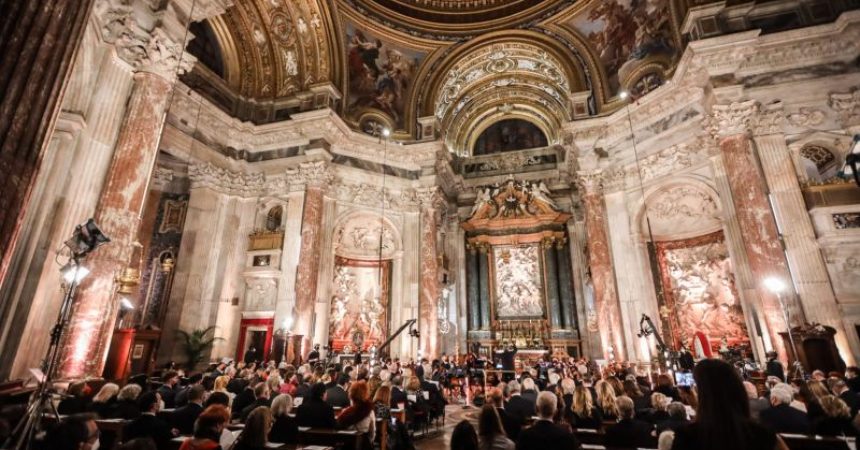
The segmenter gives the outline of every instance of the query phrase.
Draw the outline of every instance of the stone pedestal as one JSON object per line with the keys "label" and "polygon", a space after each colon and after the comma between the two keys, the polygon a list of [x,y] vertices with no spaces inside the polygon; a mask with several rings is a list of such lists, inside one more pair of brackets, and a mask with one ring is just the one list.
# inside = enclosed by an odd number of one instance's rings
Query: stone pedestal
{"label": "stone pedestal", "polygon": [[[580,175],[579,182],[583,208],[585,212],[585,221],[588,238],[588,260],[594,292],[594,302],[597,315],[597,323],[603,347],[602,352],[605,358],[613,357],[617,360],[626,360],[622,320],[607,232],[606,208],[601,183],[601,173]],[[613,351],[609,351],[610,344]]]}
{"label": "stone pedestal", "polygon": [[85,264],[91,271],[78,290],[64,344],[60,374],[65,378],[100,376],[116,314],[114,278],[129,262],[143,207],[147,186],[157,154],[162,124],[169,99],[171,84],[163,77],[152,73],[143,72],[136,74],[128,109],[94,218],[103,231],[112,241],[92,254]]}

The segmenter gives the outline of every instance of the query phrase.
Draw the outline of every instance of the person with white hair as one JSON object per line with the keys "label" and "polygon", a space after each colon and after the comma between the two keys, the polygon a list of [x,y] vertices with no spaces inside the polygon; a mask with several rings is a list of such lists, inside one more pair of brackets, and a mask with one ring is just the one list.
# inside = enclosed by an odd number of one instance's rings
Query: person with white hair
{"label": "person with white hair", "polygon": [[556,395],[548,391],[543,391],[538,394],[536,401],[536,409],[538,420],[530,427],[521,431],[518,441],[517,450],[562,450],[579,449],[580,445],[575,436],[567,429],[553,423],[558,401]]}
{"label": "person with white hair", "polygon": [[287,394],[280,394],[272,400],[271,410],[274,420],[268,437],[269,441],[278,443],[287,444],[296,443],[298,438],[298,428],[296,420],[291,414],[293,406],[293,400],[291,396]]}
{"label": "person with white hair", "polygon": [[794,390],[790,385],[783,383],[778,383],[770,390],[770,397],[771,407],[760,412],[759,419],[761,423],[776,433],[784,433],[805,434],[809,432],[810,424],[806,413],[790,406],[794,398]]}
{"label": "person with white hair", "polygon": [[520,385],[516,380],[512,380],[506,385],[510,396],[504,410],[510,415],[516,418],[521,424],[524,423],[535,414],[535,404],[522,396]]}
{"label": "person with white hair", "polygon": [[635,408],[633,400],[630,397],[621,395],[616,398],[616,404],[619,414],[619,419],[618,423],[607,428],[606,431],[605,446],[610,447],[625,447],[654,448],[653,438],[651,434],[654,428],[653,425],[635,418]]}

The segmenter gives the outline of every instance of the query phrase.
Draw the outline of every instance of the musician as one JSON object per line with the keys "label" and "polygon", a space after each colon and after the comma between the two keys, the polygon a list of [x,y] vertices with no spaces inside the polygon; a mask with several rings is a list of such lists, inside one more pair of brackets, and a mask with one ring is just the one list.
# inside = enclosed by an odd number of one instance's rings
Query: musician
{"label": "musician", "polygon": [[496,350],[496,354],[498,362],[501,366],[501,369],[506,372],[502,376],[502,381],[507,382],[514,379],[514,361],[515,356],[518,350],[516,345],[511,345],[501,350]]}
{"label": "musician", "polygon": [[308,353],[308,363],[312,366],[316,364],[320,359],[320,351],[319,353],[320,345],[318,344],[314,344],[312,351]]}
{"label": "musician", "polygon": [[766,369],[766,376],[773,376],[778,378],[782,381],[785,381],[784,369],[781,363],[777,359],[778,355],[775,351],[771,351],[766,354],[767,358]]}
{"label": "musician", "polygon": [[688,372],[692,371],[695,365],[695,361],[692,354],[689,349],[686,345],[683,345],[679,357],[679,364],[682,370]]}

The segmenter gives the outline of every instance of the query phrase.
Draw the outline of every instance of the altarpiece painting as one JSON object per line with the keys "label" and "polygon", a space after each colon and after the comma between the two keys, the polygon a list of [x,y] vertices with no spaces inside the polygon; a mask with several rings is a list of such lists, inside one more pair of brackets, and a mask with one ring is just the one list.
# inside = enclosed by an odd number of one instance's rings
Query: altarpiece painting
{"label": "altarpiece painting", "polygon": [[711,234],[689,239],[656,243],[657,256],[662,276],[664,292],[664,307],[668,308],[671,334],[676,345],[683,344],[689,345],[695,333],[702,332],[716,348],[724,336],[731,345],[749,341],[743,313],[735,285],[730,259],[722,230]]}
{"label": "altarpiece painting", "polygon": [[499,319],[524,318],[534,318],[543,317],[544,311],[544,296],[539,244],[519,246],[507,245],[493,247],[493,264],[495,276],[495,316]]}
{"label": "altarpiece painting", "polygon": [[346,345],[353,347],[356,334],[360,334],[363,341],[363,351],[374,344],[378,346],[388,336],[388,311],[390,291],[391,267],[391,260],[373,261],[358,260],[336,257],[333,283],[333,297],[331,303],[329,334],[332,346],[335,351],[342,351]]}

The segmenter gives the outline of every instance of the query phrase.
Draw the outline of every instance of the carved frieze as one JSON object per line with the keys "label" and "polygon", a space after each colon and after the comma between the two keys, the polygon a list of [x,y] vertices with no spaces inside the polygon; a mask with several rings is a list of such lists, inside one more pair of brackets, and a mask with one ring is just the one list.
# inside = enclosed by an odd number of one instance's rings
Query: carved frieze
{"label": "carved frieze", "polygon": [[261,193],[265,186],[265,176],[261,173],[252,173],[234,172],[216,166],[207,162],[200,164],[193,164],[189,166],[189,177],[192,183],[192,187],[206,187],[223,193],[244,196],[257,195]]}
{"label": "carved frieze", "polygon": [[333,180],[333,176],[326,161],[311,161],[302,163],[298,167],[288,168],[286,171],[286,181],[289,186],[302,186],[325,187],[330,185]]}
{"label": "carved frieze", "polygon": [[850,127],[860,125],[860,87],[849,93],[834,93],[830,95],[829,105],[838,115],[843,126]]}

